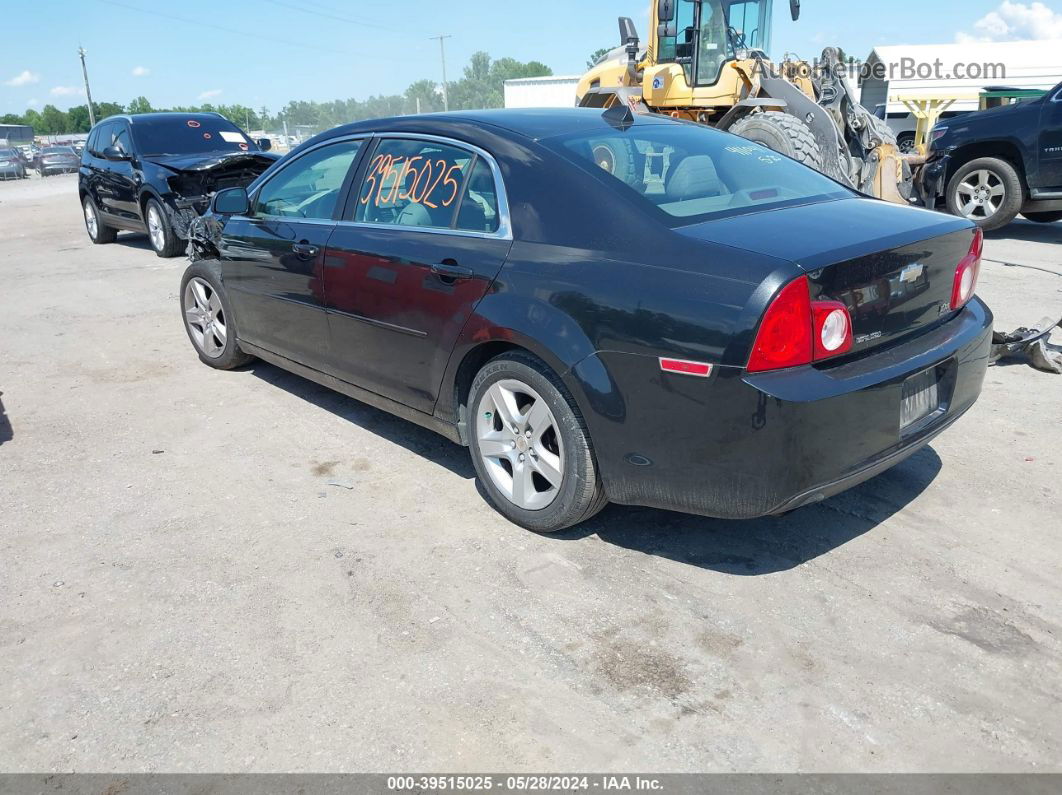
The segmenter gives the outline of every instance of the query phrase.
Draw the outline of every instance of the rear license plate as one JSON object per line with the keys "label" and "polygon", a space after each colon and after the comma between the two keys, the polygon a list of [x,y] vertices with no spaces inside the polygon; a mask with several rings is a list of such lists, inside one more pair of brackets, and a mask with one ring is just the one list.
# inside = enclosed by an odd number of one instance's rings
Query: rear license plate
{"label": "rear license plate", "polygon": [[910,377],[903,383],[900,411],[900,428],[901,432],[928,416],[938,409],[940,405],[938,368],[935,367]]}

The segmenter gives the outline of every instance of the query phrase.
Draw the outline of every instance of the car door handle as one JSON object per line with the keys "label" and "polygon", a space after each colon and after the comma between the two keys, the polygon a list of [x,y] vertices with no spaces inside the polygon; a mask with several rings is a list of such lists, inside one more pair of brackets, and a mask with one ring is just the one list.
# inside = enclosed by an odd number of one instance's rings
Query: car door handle
{"label": "car door handle", "polygon": [[446,280],[461,280],[470,279],[475,275],[471,268],[459,265],[454,260],[447,260],[440,263],[431,264],[431,269],[432,273]]}
{"label": "car door handle", "polygon": [[310,244],[306,241],[301,241],[301,242],[293,244],[292,251],[301,258],[310,258],[316,256],[320,250],[317,246]]}

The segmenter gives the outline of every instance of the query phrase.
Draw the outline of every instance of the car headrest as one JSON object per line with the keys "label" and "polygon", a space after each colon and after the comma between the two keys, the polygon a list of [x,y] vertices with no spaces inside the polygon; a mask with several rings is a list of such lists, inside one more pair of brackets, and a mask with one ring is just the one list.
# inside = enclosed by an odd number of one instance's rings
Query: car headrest
{"label": "car headrest", "polygon": [[705,155],[692,155],[684,159],[670,171],[666,185],[666,194],[669,199],[674,201],[691,198],[719,195],[721,191],[721,184],[712,159]]}

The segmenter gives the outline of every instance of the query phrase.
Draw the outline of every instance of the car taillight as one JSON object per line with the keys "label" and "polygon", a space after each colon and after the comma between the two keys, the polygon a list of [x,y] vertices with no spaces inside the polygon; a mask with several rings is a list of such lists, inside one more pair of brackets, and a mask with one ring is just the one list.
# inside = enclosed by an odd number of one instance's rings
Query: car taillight
{"label": "car taillight", "polygon": [[975,228],[973,240],[968,253],[958,264],[955,272],[950,306],[952,310],[957,310],[964,306],[974,295],[983,252],[983,231],[979,228]]}
{"label": "car taillight", "polygon": [[842,354],[851,349],[853,342],[851,319],[847,307],[840,302],[825,300],[811,301],[807,276],[801,276],[788,284],[779,292],[766,310],[754,343],[747,368],[751,372],[760,372],[803,365]]}

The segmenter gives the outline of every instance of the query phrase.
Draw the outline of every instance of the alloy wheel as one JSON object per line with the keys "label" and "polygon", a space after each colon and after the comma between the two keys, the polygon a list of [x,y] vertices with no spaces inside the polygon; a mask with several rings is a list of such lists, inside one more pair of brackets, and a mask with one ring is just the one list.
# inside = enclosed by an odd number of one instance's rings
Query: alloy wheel
{"label": "alloy wheel", "polygon": [[183,298],[183,306],[186,323],[196,346],[203,354],[210,358],[219,358],[224,351],[227,338],[227,325],[223,307],[218,295],[208,282],[198,277],[193,277],[186,285]]}
{"label": "alloy wheel", "polygon": [[564,453],[557,423],[545,400],[531,387],[517,379],[503,379],[494,383],[483,395],[477,408],[476,430],[479,456],[493,483],[511,503],[524,510],[540,510],[550,505],[558,495],[564,472]]}
{"label": "alloy wheel", "polygon": [[84,215],[86,225],[89,235],[94,239],[98,236],[98,220],[90,199],[86,198],[83,205]]}
{"label": "alloy wheel", "polygon": [[956,204],[965,218],[972,220],[986,220],[996,214],[1006,199],[1006,187],[998,174],[986,169],[979,169],[969,173],[956,188]]}
{"label": "alloy wheel", "polygon": [[155,204],[151,204],[148,209],[147,216],[147,221],[149,236],[155,249],[159,251],[163,250],[165,246],[165,232],[162,219]]}

